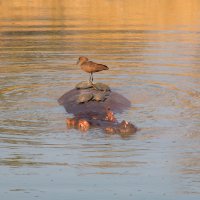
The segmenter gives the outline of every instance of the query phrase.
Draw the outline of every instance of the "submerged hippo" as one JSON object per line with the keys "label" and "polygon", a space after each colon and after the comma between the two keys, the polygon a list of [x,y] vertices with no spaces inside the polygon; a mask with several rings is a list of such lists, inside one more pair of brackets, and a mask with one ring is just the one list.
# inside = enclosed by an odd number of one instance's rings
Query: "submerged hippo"
{"label": "submerged hippo", "polygon": [[115,119],[114,113],[120,113],[126,109],[130,108],[131,104],[129,100],[117,93],[112,91],[108,86],[102,83],[98,83],[94,84],[89,82],[82,82],[77,84],[75,88],[69,91],[63,95],[58,99],[59,104],[64,106],[66,111],[73,114],[75,118],[67,118],[66,121],[68,128],[77,128],[81,130],[86,131],[92,127],[98,127],[102,129],[107,133],[113,134],[117,133],[122,134],[130,134],[134,133],[138,130],[134,125],[129,122],[123,121],[120,123]]}

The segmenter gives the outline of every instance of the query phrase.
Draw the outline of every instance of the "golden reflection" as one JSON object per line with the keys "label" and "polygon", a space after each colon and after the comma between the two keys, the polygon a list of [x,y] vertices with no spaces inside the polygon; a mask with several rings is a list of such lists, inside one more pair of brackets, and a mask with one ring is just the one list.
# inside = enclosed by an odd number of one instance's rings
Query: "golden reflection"
{"label": "golden reflection", "polygon": [[[27,96],[20,93],[18,100],[23,97],[25,106],[19,108],[25,111],[30,107],[29,114],[34,116],[33,107],[35,97],[44,97],[47,88],[52,88],[52,92],[64,87],[60,79],[68,77],[67,67],[74,67],[75,59],[82,54],[90,54],[89,58],[99,61],[105,60],[110,68],[108,81],[112,82],[112,86],[133,94],[132,101],[137,107],[139,115],[130,117],[137,118],[144,113],[144,118],[137,121],[149,121],[147,113],[152,112],[155,116],[156,123],[152,122],[154,126],[161,126],[158,131],[162,132],[163,124],[159,121],[163,111],[159,111],[159,107],[168,107],[176,111],[176,107],[181,107],[184,118],[188,114],[193,121],[200,118],[197,112],[199,93],[197,87],[199,80],[199,58],[200,0],[127,0],[123,1],[99,0],[94,1],[90,0],[36,0],[32,1],[22,0],[0,1],[0,46],[1,50],[0,61],[0,72],[5,73],[2,79],[6,83],[1,85],[0,92],[0,98],[5,97],[12,100],[15,93],[19,92],[28,92]],[[108,154],[111,150],[103,149],[98,143],[93,146],[80,147],[86,154],[97,151],[108,153],[100,156],[96,155],[92,157],[100,159],[96,162],[86,162],[77,166],[88,168],[104,169],[141,167],[147,163],[135,160],[122,162],[107,161],[103,159],[113,158],[117,155]],[[34,124],[29,121],[17,120],[4,121],[5,126],[0,129],[1,134],[14,134],[34,134],[40,131],[40,126],[44,128],[47,119],[41,118]],[[1,159],[0,165],[19,167],[26,166],[67,165],[66,163],[37,162],[32,158],[28,158],[19,155]],[[184,176],[193,174],[198,176],[200,163],[199,155],[184,155],[179,164],[183,167],[179,172]],[[0,143],[12,145],[19,145],[42,146],[42,143],[26,139],[1,138]],[[51,81],[43,83],[40,70],[44,69],[47,77],[50,69],[57,69],[62,68],[61,72],[54,77],[58,85]],[[180,121],[198,130],[198,126],[187,121],[180,115],[172,113],[169,120],[177,118],[172,128],[176,129]],[[34,72],[40,76],[36,77],[32,76],[30,81],[18,84],[25,70],[30,74]],[[127,155],[118,155],[124,158],[134,156],[133,149],[124,150],[120,148],[111,152],[131,152]],[[4,111],[12,119],[13,111],[9,113],[10,104],[6,102],[7,106],[4,107]],[[147,134],[141,136],[147,140],[156,136],[146,130]],[[13,78],[11,82],[6,76],[10,76],[11,72],[22,75]],[[46,107],[51,103],[39,102],[42,106]],[[199,133],[194,133],[191,137],[198,139]],[[31,105],[26,99],[29,94],[29,99],[33,98]],[[42,94],[34,93],[40,89]],[[74,79],[79,78],[77,71]],[[26,127],[23,129],[16,129],[16,127]],[[154,108],[158,114],[153,113]]]}
{"label": "golden reflection", "polygon": [[[0,89],[0,95],[6,95],[4,94],[14,93],[19,91],[24,92],[29,92],[29,91],[40,87],[44,87],[48,85],[46,84],[33,84],[27,85],[28,84],[24,85],[16,85],[10,86]],[[50,85],[49,83],[48,86]]]}
{"label": "golden reflection", "polygon": [[90,162],[82,164],[80,164],[81,167],[88,168],[124,168],[128,167],[126,168],[133,167],[138,167],[147,163],[143,162],[135,161],[124,162],[126,163],[121,162],[107,161],[102,161],[100,162],[94,162],[90,163]]}
{"label": "golden reflection", "polygon": [[[24,19],[21,21],[15,22],[12,24],[27,25],[30,23],[32,26],[34,22],[28,20],[35,20],[39,19],[48,20],[60,20],[58,21],[50,21],[54,24],[64,24],[69,26],[73,20],[70,19],[76,19],[77,26],[80,25],[81,27],[88,26],[88,28],[98,27],[98,29],[108,26],[119,28],[121,26],[126,26],[126,29],[133,28],[130,26],[141,26],[145,24],[147,29],[152,29],[151,26],[158,26],[158,29],[172,29],[173,27],[180,28],[184,25],[184,29],[196,29],[195,25],[199,23],[200,13],[200,0],[175,0],[171,1],[167,0],[137,0],[115,1],[99,0],[95,1],[87,0],[81,1],[83,0],[42,0],[38,1],[14,0],[8,1],[1,1],[0,4],[1,7],[0,18],[5,20],[12,19]],[[9,23],[1,19],[0,24],[1,25]],[[47,22],[39,22],[43,24]],[[180,27],[176,27],[178,23]],[[187,25],[191,25],[188,28]]]}
{"label": "golden reflection", "polygon": [[20,167],[25,166],[34,167],[51,166],[68,166],[68,164],[63,162],[64,163],[52,162],[47,162],[33,161],[33,158],[29,157],[31,158],[26,158],[25,156],[21,155],[15,155],[13,156],[8,158],[2,159],[0,159],[0,166],[4,166],[5,164],[5,166],[14,167]]}

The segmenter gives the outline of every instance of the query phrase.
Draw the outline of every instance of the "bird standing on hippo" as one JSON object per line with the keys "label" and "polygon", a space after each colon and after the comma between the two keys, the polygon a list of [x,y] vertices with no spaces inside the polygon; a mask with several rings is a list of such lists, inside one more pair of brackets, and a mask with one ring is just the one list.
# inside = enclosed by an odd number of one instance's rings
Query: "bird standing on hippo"
{"label": "bird standing on hippo", "polygon": [[73,114],[75,116],[72,118],[66,118],[67,128],[76,128],[80,130],[85,131],[93,127],[99,127],[107,133],[112,134],[118,134],[123,135],[136,133],[137,129],[132,123],[123,120],[121,123],[117,121],[116,116],[115,118],[114,113],[121,113],[126,109],[130,108],[131,104],[129,100],[124,97],[116,92],[112,91],[109,86],[103,83],[93,83],[93,73],[110,69],[105,65],[99,64],[91,61],[86,57],[79,57],[77,64],[86,72],[90,73],[89,82],[85,81],[78,83],[75,88],[67,92],[58,99],[59,104],[64,106],[66,111]]}

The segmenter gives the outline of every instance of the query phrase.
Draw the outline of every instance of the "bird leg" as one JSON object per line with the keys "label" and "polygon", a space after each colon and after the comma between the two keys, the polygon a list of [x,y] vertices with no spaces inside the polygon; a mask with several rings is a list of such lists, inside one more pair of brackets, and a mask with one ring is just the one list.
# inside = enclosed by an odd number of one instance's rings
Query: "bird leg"
{"label": "bird leg", "polygon": [[91,74],[90,72],[89,82],[91,83]]}
{"label": "bird leg", "polygon": [[93,85],[93,73],[90,74],[89,82]]}
{"label": "bird leg", "polygon": [[93,84],[93,73],[91,73],[92,80],[91,78]]}

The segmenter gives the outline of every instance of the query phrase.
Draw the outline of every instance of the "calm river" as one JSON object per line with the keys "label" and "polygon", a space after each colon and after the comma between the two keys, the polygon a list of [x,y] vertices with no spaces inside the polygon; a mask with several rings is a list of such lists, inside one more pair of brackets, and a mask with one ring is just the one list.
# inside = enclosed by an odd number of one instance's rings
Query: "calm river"
{"label": "calm river", "polygon": [[[200,199],[200,66],[200,0],[176,0],[172,1],[164,0],[127,0],[123,1],[101,0],[91,1],[83,0],[40,0],[31,1],[23,0],[11,0],[9,1],[0,1],[0,149],[0,200],[30,200],[34,199],[49,200],[77,200],[81,199],[94,200],[130,199],[143,200],[196,200]],[[109,66],[110,70],[94,74],[95,81],[103,82],[107,84],[115,91],[120,93],[130,99],[132,105],[131,109],[117,115],[119,121],[124,119],[132,122],[141,130],[129,137],[123,138],[118,135],[109,135],[104,133],[99,129],[93,129],[84,134],[76,130],[67,130],[64,118],[73,116],[66,113],[63,107],[58,105],[57,99],[67,91],[73,88],[76,83],[88,79],[88,75],[79,69],[75,64],[79,56],[86,56],[95,61]]]}

